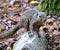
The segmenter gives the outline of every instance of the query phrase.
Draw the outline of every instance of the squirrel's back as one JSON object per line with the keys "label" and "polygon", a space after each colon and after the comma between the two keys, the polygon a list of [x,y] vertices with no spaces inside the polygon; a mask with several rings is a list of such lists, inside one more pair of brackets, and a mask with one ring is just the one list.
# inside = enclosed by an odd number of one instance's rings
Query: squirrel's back
{"label": "squirrel's back", "polygon": [[28,8],[22,15],[26,16],[27,18],[28,16],[31,17],[36,13],[37,13],[37,11],[31,8]]}

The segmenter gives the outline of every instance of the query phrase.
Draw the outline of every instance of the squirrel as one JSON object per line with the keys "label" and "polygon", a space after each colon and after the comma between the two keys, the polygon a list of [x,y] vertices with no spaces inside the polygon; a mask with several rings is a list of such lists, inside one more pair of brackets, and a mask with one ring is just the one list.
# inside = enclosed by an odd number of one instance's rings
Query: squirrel
{"label": "squirrel", "polygon": [[0,35],[0,39],[3,39],[8,37],[16,33],[19,29],[23,27],[28,28],[26,29],[32,32],[38,29],[35,28],[40,25],[41,26],[46,19],[46,14],[43,12],[39,12],[31,8],[29,8],[25,11],[23,11],[25,12],[21,15],[20,20],[16,25],[16,26],[7,31],[2,32]]}

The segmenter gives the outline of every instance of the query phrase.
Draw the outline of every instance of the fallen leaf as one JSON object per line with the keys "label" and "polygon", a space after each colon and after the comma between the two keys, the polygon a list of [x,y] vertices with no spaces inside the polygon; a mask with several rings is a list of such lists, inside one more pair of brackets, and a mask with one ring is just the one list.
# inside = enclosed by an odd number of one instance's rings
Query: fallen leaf
{"label": "fallen leaf", "polygon": [[11,47],[10,48],[8,45],[7,50],[12,50]]}
{"label": "fallen leaf", "polygon": [[45,24],[46,29],[47,28],[50,28],[50,25],[49,24]]}
{"label": "fallen leaf", "polygon": [[5,8],[4,6],[3,11],[6,12],[7,10],[6,6]]}
{"label": "fallen leaf", "polygon": [[38,4],[40,2],[36,1],[31,1],[30,4]]}

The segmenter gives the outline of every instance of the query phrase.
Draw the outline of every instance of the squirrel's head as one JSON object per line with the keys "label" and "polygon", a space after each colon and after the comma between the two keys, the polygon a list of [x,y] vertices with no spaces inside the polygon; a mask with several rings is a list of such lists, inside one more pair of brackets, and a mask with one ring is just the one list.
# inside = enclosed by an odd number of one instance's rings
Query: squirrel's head
{"label": "squirrel's head", "polygon": [[36,21],[37,19],[36,26],[38,28],[45,23],[46,18],[46,14],[43,12],[38,12],[37,14]]}
{"label": "squirrel's head", "polygon": [[46,18],[46,14],[43,12],[38,12],[38,17],[40,21],[45,22]]}

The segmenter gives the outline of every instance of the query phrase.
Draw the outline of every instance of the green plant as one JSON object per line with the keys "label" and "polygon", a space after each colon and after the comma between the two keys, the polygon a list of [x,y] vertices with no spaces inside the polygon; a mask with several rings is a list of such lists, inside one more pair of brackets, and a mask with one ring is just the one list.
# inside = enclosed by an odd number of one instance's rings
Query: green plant
{"label": "green plant", "polygon": [[48,15],[52,13],[53,14],[60,14],[60,0],[40,0],[40,2],[38,6],[38,10],[41,11],[43,11]]}

